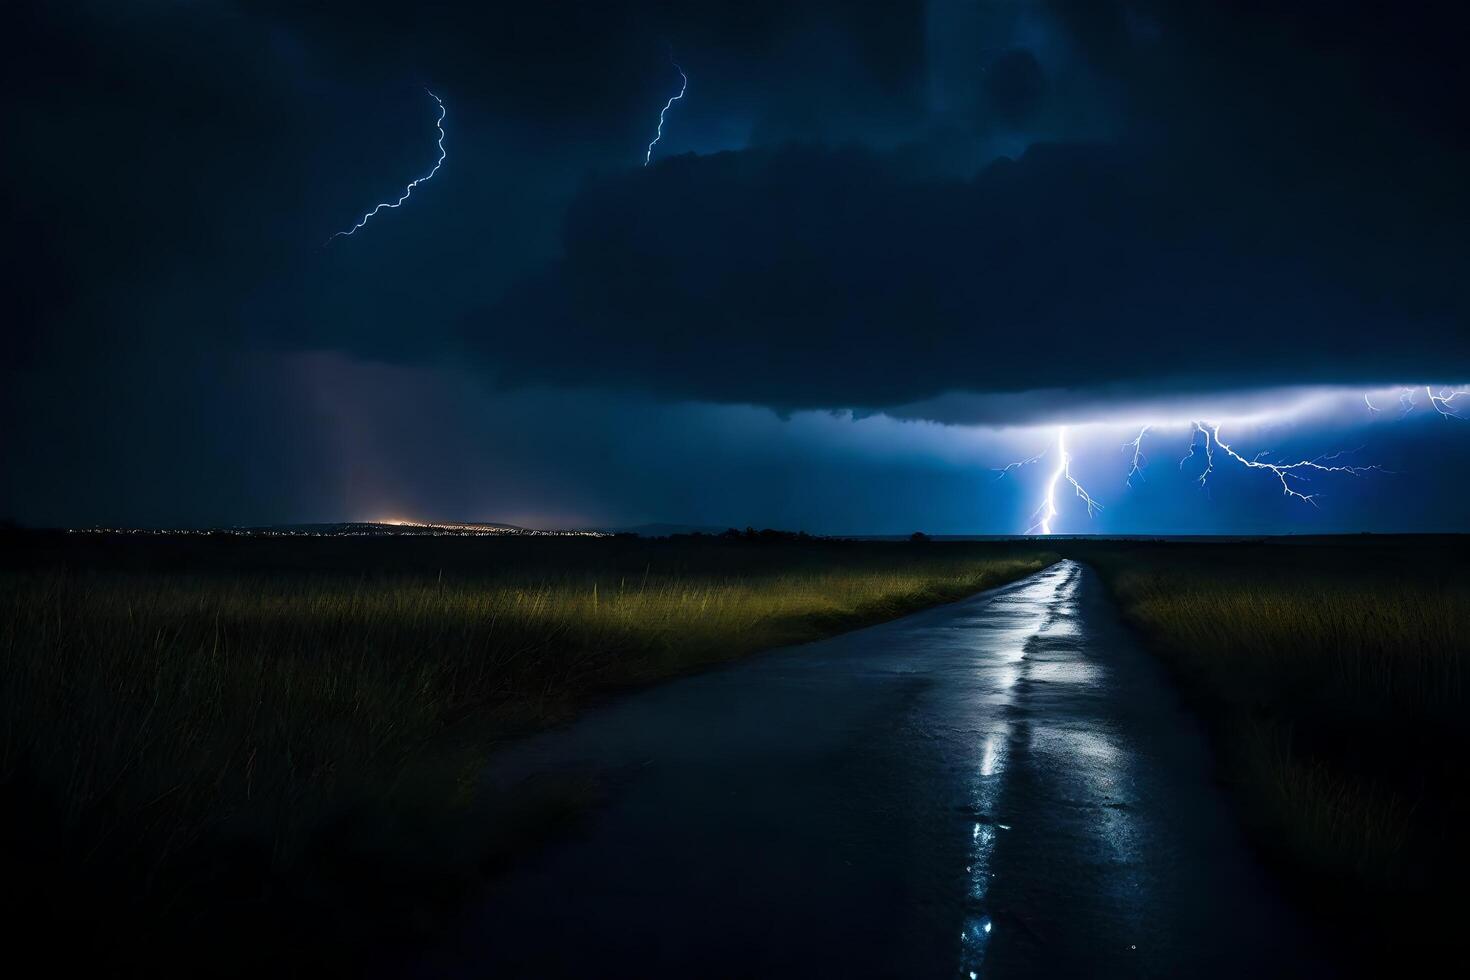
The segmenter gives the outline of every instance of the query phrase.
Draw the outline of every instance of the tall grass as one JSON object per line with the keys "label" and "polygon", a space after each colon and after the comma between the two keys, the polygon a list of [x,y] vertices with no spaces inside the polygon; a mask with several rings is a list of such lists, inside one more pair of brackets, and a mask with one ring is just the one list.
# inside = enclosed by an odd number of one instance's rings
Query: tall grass
{"label": "tall grass", "polygon": [[1211,678],[1209,683],[1233,697],[1272,696],[1299,687],[1340,700],[1343,706],[1378,711],[1406,711],[1443,720],[1464,707],[1470,613],[1470,583],[1342,580],[1340,571],[1273,573],[1269,568],[1248,579],[1199,568],[1163,570],[1123,569],[1114,578],[1116,591],[1131,613],[1167,642],[1175,658]]}
{"label": "tall grass", "polygon": [[1367,541],[1313,543],[1079,546],[1077,556],[1098,566],[1128,617],[1146,633],[1215,726],[1226,772],[1260,841],[1321,888],[1317,898],[1340,913],[1335,895],[1373,896],[1385,904],[1373,941],[1425,949],[1425,930],[1442,915],[1444,897],[1470,869],[1462,822],[1470,815],[1461,771],[1470,736],[1466,683],[1470,657],[1470,588],[1464,544],[1455,540]]}
{"label": "tall grass", "polygon": [[801,642],[953,599],[1043,568],[1050,556],[965,546],[671,548],[634,555],[642,569],[593,543],[534,562],[461,562],[444,571],[329,568],[305,572],[207,564],[161,569],[75,559],[0,572],[0,774],[16,835],[31,838],[44,859],[31,886],[33,913],[73,918],[91,888],[94,902],[147,910],[139,920],[162,921],[165,906],[189,929],[218,913],[209,907],[229,889],[233,917],[242,902],[283,903],[281,890],[320,891],[339,871],[312,870],[347,837],[371,838],[350,860],[392,862],[399,847],[424,864],[423,843],[401,838],[444,833],[486,751],[509,732],[557,721],[600,692],[641,684],[778,645]]}

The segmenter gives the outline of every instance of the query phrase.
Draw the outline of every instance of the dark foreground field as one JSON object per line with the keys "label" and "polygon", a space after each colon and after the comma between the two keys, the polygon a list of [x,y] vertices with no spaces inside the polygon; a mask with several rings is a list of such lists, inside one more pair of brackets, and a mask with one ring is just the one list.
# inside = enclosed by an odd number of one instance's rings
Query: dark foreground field
{"label": "dark foreground field", "polygon": [[1065,541],[1001,543],[407,538],[146,538],[16,534],[0,547],[0,797],[11,872],[3,921],[26,943],[118,971],[354,973],[383,946],[415,943],[441,926],[469,892],[592,803],[575,785],[535,790],[516,800],[478,800],[469,790],[487,755],[510,735],[559,721],[607,694],[752,653],[888,619],[1025,575],[1064,555],[1090,564],[1211,726],[1224,777],[1247,825],[1298,900],[1373,962],[1419,961],[1453,947],[1448,929],[1470,856],[1465,840],[1466,664],[1470,601],[1464,540],[1356,538],[1219,543]]}
{"label": "dark foreground field", "polygon": [[4,921],[26,943],[109,971],[354,973],[381,947],[413,942],[436,929],[468,890],[586,805],[574,786],[511,800],[475,800],[468,788],[488,753],[506,736],[563,719],[594,698],[771,647],[798,643],[897,616],[1030,574],[1056,558],[1034,545],[610,539],[103,537],[35,534],[7,539],[0,578],[0,797],[11,870]]}

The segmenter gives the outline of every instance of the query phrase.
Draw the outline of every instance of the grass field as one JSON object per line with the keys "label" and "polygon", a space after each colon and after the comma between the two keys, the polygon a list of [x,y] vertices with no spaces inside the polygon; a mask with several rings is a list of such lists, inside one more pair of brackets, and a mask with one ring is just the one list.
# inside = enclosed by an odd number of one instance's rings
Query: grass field
{"label": "grass field", "polygon": [[1461,906],[1453,897],[1470,864],[1464,829],[1470,806],[1463,773],[1470,732],[1466,684],[1470,653],[1470,550],[1461,539],[1339,539],[1218,544],[1095,543],[1064,546],[1068,554],[1098,567],[1130,620],[1144,632],[1214,728],[1226,777],[1257,840],[1298,875],[1307,900],[1368,947],[1391,956],[1421,957],[1452,945],[1445,923]]}
{"label": "grass field", "polygon": [[77,941],[154,963],[186,933],[237,963],[278,959],[282,945],[302,947],[294,961],[307,970],[325,935],[350,945],[362,934],[427,927],[482,865],[516,850],[519,835],[577,808],[575,799],[538,800],[527,810],[469,810],[469,786],[485,755],[507,733],[556,721],[600,695],[785,644],[803,642],[957,598],[1036,571],[1055,558],[1033,546],[819,542],[417,539],[130,539],[18,534],[6,549],[0,576],[0,780],[8,839],[27,843],[10,885],[10,923],[64,924]]}
{"label": "grass field", "polygon": [[[586,808],[590,787],[550,785],[513,801],[476,801],[469,791],[487,753],[508,735],[560,720],[610,692],[904,614],[1033,572],[1057,557],[1033,544],[597,540],[142,538],[17,534],[0,546],[0,829],[16,846],[3,917],[19,934],[59,924],[74,944],[168,972],[159,955],[206,948],[244,969],[290,960],[303,972],[348,972],[376,947],[429,932],[483,876]],[[1053,542],[1056,552],[1090,563],[1214,729],[1223,771],[1251,832],[1297,883],[1304,900],[1380,954],[1415,956],[1440,949],[1470,855],[1462,829],[1470,809],[1462,772],[1470,737],[1465,684],[1470,632],[1470,555],[1461,539],[1344,538],[1223,543]]]}

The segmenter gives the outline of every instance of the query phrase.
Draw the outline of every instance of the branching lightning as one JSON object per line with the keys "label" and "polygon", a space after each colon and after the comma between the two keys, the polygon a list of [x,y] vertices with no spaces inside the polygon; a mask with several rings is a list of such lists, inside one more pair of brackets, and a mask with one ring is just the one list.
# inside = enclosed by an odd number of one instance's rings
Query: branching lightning
{"label": "branching lightning", "polygon": [[648,166],[651,161],[651,155],[654,147],[661,139],[666,114],[675,102],[683,98],[687,89],[688,80],[686,75],[678,64],[670,61],[681,76],[681,87],[678,93],[668,100],[659,115],[659,119],[655,137],[648,145],[646,152],[644,167]]}
{"label": "branching lightning", "polygon": [[1464,419],[1452,406],[1456,398],[1470,395],[1470,390],[1443,388],[1437,393],[1431,387],[1425,386],[1425,391],[1431,405],[1441,416],[1449,418]]}
{"label": "branching lightning", "polygon": [[[1422,389],[1427,398],[1429,405],[1442,417],[1462,420],[1467,419],[1453,406],[1456,399],[1470,396],[1470,389],[1444,386],[1436,390],[1434,386],[1406,386],[1398,388],[1398,398],[1400,409],[1400,418],[1407,416],[1417,407],[1417,394]],[[1382,411],[1372,401],[1369,393],[1365,393],[1363,399],[1370,411],[1376,415]]]}
{"label": "branching lightning", "polygon": [[348,230],[337,232],[328,239],[327,244],[339,237],[350,236],[363,227],[374,216],[384,209],[396,209],[408,200],[416,186],[429,180],[437,173],[447,156],[444,146],[445,132],[443,125],[446,114],[445,103],[434,93],[425,87],[425,92],[434,100],[438,107],[438,117],[435,124],[438,134],[437,143],[439,155],[432,168],[423,176],[412,180],[406,187],[402,196],[393,202],[380,203],[364,214],[360,220]]}
{"label": "branching lightning", "polygon": [[1147,459],[1142,450],[1142,443],[1145,436],[1153,426],[1144,424],[1135,439],[1123,445],[1122,450],[1126,452],[1131,449],[1131,455],[1130,468],[1125,479],[1125,485],[1131,488],[1133,479],[1137,477],[1141,482],[1143,478],[1143,471],[1147,465]]}
{"label": "branching lightning", "polygon": [[1031,457],[1025,459],[1010,463],[1003,467],[994,469],[997,474],[997,479],[1001,479],[1008,473],[1014,470],[1022,468],[1040,461],[1045,456],[1047,451],[1043,451]]}
{"label": "branching lightning", "polygon": [[[1124,484],[1132,489],[1144,480],[1149,462],[1143,444],[1157,430],[1187,429],[1189,438],[1187,451],[1179,460],[1180,470],[1202,456],[1203,466],[1194,479],[1199,486],[1207,489],[1218,465],[1233,464],[1243,469],[1269,473],[1286,497],[1318,507],[1319,494],[1312,481],[1325,476],[1348,477],[1393,473],[1379,464],[1353,462],[1352,457],[1364,447],[1299,459],[1278,459],[1269,449],[1250,455],[1222,437],[1223,424],[1251,424],[1264,418],[1292,413],[1293,409],[1287,407],[1264,415],[1233,417],[1211,422],[1187,415],[1152,420],[1136,427],[1136,435],[1120,446],[1128,462]],[[1065,480],[1091,516],[1103,507],[1079,482],[1072,469],[1073,458],[1067,447],[1068,427],[1059,427],[1055,444],[1034,455],[995,469],[998,479],[1050,457],[1055,460],[1025,534],[1053,534],[1059,513],[1058,490]],[[1464,410],[1470,403],[1470,386],[1413,385],[1386,390],[1397,395],[1402,418],[1426,403],[1441,418],[1470,421]],[[1384,389],[1362,394],[1363,404],[1374,417],[1383,414]]]}
{"label": "branching lightning", "polygon": [[1345,451],[1287,463],[1276,463],[1263,460],[1269,453],[1264,451],[1249,460],[1220,438],[1218,425],[1200,422],[1193,422],[1189,452],[1181,461],[1181,467],[1197,454],[1196,449],[1202,439],[1206,465],[1197,479],[1201,486],[1206,486],[1214,467],[1214,450],[1217,446],[1227,457],[1247,468],[1269,471],[1277,478],[1284,494],[1315,506],[1317,494],[1303,492],[1302,485],[1308,482],[1314,474],[1343,474],[1357,476],[1372,472],[1384,472],[1379,465],[1357,465],[1341,464],[1334,462],[1349,454]]}

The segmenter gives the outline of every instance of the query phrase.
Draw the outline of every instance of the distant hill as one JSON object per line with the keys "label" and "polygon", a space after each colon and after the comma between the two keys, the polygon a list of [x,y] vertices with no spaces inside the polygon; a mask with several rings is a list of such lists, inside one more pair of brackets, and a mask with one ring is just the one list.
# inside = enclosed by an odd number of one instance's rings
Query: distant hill
{"label": "distant hill", "polygon": [[514,525],[494,523],[446,523],[393,521],[389,522],[334,522],[273,525],[232,529],[247,533],[274,533],[332,535],[375,534],[408,535],[431,533],[461,533],[506,534],[525,533],[526,529]]}
{"label": "distant hill", "polygon": [[613,533],[635,534],[644,537],[663,537],[681,534],[720,534],[727,530],[728,526],[693,525],[669,523],[648,523],[634,526],[612,529]]}
{"label": "distant hill", "polygon": [[372,535],[376,536],[604,536],[606,532],[593,530],[565,529],[542,530],[497,523],[423,522],[395,521],[391,522],[354,522],[292,525],[239,529],[243,533],[266,534],[296,534],[330,536]]}

